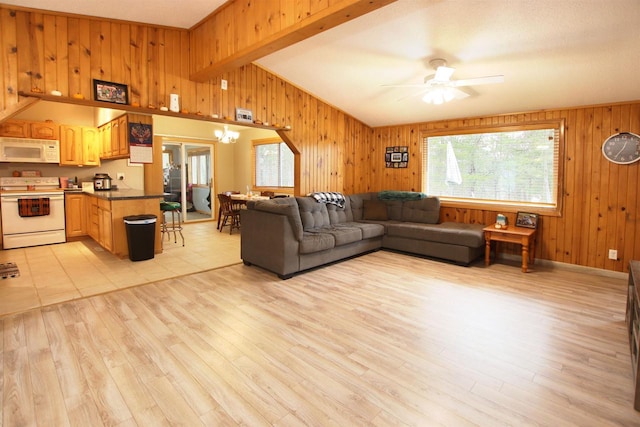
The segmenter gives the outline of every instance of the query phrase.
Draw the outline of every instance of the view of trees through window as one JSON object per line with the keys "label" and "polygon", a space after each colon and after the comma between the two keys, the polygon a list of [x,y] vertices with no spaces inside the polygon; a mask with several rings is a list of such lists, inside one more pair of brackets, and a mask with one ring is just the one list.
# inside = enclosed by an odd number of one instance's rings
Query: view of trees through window
{"label": "view of trees through window", "polygon": [[551,207],[557,206],[559,147],[559,128],[474,133],[426,137],[424,150],[426,170],[424,176],[424,189],[427,194],[454,199],[468,199],[482,201],[529,204]]}
{"label": "view of trees through window", "polygon": [[254,147],[255,163],[255,185],[258,187],[267,187],[271,188],[278,187],[294,187],[294,154],[284,142],[271,143],[257,144]]}

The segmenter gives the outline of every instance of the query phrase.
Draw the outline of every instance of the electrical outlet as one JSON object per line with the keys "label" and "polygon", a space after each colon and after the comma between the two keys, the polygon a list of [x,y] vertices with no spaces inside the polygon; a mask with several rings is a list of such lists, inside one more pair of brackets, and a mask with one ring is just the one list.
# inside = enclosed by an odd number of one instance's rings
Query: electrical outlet
{"label": "electrical outlet", "polygon": [[222,79],[221,82],[221,89],[223,90],[227,90],[228,86],[227,85],[227,80]]}
{"label": "electrical outlet", "polygon": [[117,173],[117,180],[124,180],[125,178],[125,177],[124,173]]}
{"label": "electrical outlet", "polygon": [[617,250],[613,249],[609,249],[609,251],[608,258],[611,260],[617,260],[618,258]]}

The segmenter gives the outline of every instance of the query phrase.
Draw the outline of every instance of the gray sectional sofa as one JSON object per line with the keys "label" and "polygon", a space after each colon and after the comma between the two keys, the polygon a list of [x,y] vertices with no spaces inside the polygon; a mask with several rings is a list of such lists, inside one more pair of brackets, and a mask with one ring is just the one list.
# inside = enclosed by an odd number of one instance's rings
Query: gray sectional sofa
{"label": "gray sectional sofa", "polygon": [[393,200],[383,200],[379,197],[383,193],[362,193],[344,197],[344,206],[319,202],[312,197],[293,197],[247,202],[247,209],[241,210],[241,256],[245,265],[255,265],[275,273],[281,278],[286,279],[299,272],[347,258],[384,248],[452,261],[459,264],[467,265],[483,254],[485,242],[481,224],[469,224],[450,222],[439,223],[440,215],[440,203],[437,197],[425,197],[414,200],[399,199]]}

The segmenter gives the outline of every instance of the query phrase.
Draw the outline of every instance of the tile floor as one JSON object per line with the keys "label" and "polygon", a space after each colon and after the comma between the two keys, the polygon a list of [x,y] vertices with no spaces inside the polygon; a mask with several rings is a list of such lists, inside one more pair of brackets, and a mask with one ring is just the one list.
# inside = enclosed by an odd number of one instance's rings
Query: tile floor
{"label": "tile floor", "polygon": [[0,250],[0,263],[15,262],[21,274],[14,278],[0,279],[0,316],[111,291],[164,279],[234,264],[241,262],[240,253],[240,234],[236,231],[230,236],[226,227],[223,232],[218,232],[215,222],[209,221],[185,224],[183,230],[185,244],[183,248],[179,235],[177,244],[165,236],[162,253],[149,260],[133,262],[127,258],[120,259],[105,251],[92,239],[36,247]]}

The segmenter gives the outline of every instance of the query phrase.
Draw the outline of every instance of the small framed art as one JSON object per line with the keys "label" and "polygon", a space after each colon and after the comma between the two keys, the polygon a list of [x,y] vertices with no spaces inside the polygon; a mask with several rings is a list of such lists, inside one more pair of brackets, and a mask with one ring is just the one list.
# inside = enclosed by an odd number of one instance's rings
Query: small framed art
{"label": "small framed art", "polygon": [[252,111],[246,109],[236,108],[236,121],[240,122],[244,122],[253,123],[253,118]]}
{"label": "small framed art", "polygon": [[396,146],[392,147],[386,147],[385,156],[385,164],[387,168],[407,168],[409,159],[408,146]]}
{"label": "small framed art", "polygon": [[94,91],[94,100],[97,101],[128,105],[128,87],[127,85],[94,79],[93,81]]}
{"label": "small framed art", "polygon": [[516,226],[520,227],[531,228],[536,229],[538,224],[538,214],[522,212],[518,212],[516,218]]}

